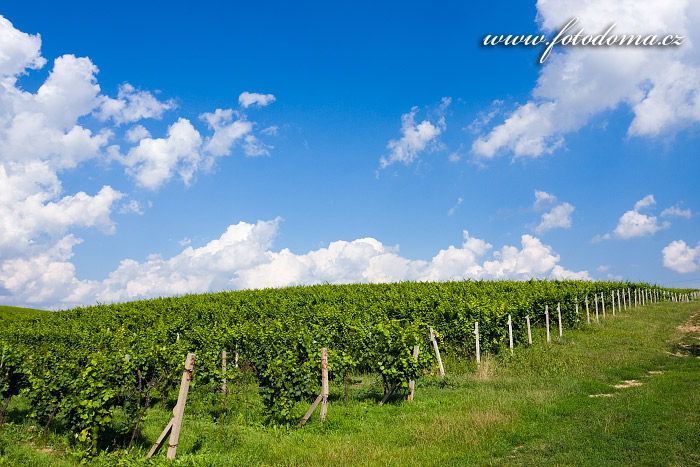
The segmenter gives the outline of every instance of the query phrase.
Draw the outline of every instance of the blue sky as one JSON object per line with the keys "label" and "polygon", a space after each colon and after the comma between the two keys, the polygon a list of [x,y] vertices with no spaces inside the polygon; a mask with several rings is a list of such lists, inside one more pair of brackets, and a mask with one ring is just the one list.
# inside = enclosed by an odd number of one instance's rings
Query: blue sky
{"label": "blue sky", "polygon": [[[184,293],[322,283],[529,278],[629,279],[679,287],[700,287],[700,160],[698,152],[700,109],[699,7],[682,2],[584,1],[499,2],[475,6],[463,2],[413,3],[291,4],[282,2],[120,3],[118,8],[73,1],[70,6],[17,2],[1,7],[0,54],[0,303],[53,309]],[[683,36],[683,45],[671,47],[559,46],[541,66],[542,47],[483,46],[488,34],[543,34],[550,39],[574,16],[585,34],[600,34],[613,24],[619,33]]]}

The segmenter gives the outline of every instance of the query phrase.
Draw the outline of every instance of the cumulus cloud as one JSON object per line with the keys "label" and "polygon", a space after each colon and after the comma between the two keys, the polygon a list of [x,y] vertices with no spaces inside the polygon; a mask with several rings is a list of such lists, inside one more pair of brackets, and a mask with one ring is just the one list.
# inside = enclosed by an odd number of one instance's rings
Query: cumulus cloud
{"label": "cumulus cloud", "polygon": [[5,80],[9,79],[11,84],[14,84],[16,77],[25,72],[26,69],[38,69],[44,66],[46,60],[40,55],[41,39],[39,35],[30,35],[22,32],[14,28],[10,21],[5,18],[0,16],[0,42],[3,46],[3,52],[0,56],[0,76]]}
{"label": "cumulus cloud", "polygon": [[[230,289],[278,287],[304,284],[413,281],[439,281],[473,279],[577,278],[586,280],[591,279],[586,271],[574,272],[561,267],[559,255],[535,237],[523,235],[518,246],[504,246],[495,252],[491,244],[464,231],[462,244],[441,250],[429,261],[408,259],[401,256],[397,247],[387,246],[372,238],[331,242],[327,247],[296,255],[287,249],[273,251],[272,243],[277,234],[280,219],[252,224],[242,222],[229,226],[220,237],[199,248],[188,246],[170,259],[154,255],[141,262],[126,258],[104,281],[76,280],[71,262],[71,248],[79,241],[70,236],[65,237],[55,249],[28,259],[22,258],[4,264],[0,271],[0,284],[10,295],[0,296],[5,302],[30,303],[56,307],[128,300],[151,297]],[[187,239],[180,244],[188,245]]]}
{"label": "cumulus cloud", "polygon": [[252,105],[256,104],[262,107],[268,105],[276,100],[275,96],[271,94],[264,94],[244,92],[239,95],[239,103],[243,108],[247,108]]}
{"label": "cumulus cloud", "polygon": [[595,116],[624,105],[634,114],[627,133],[632,136],[651,137],[673,133],[697,124],[700,120],[700,69],[697,50],[693,45],[699,40],[700,8],[695,2],[680,0],[665,2],[626,0],[615,2],[600,0],[566,0],[562,1],[538,0],[537,5],[537,19],[543,32],[553,37],[572,17],[579,17],[579,23],[569,32],[574,34],[583,28],[583,34],[601,34],[614,22],[614,34],[658,34],[660,38],[672,33],[685,37],[684,45],[677,47],[558,47],[542,68],[531,98],[508,113],[503,122],[484,129],[471,146],[476,155],[488,158],[508,153],[515,157],[535,157],[550,153],[563,146],[565,135],[584,127]]}
{"label": "cumulus cloud", "polygon": [[216,109],[215,113],[203,113],[199,118],[206,121],[210,128],[214,130],[214,133],[207,141],[204,149],[209,153],[215,156],[222,156],[229,155],[234,144],[252,131],[252,123],[239,119],[234,120],[234,111],[231,109]]}
{"label": "cumulus cloud", "polygon": [[567,229],[571,227],[572,223],[571,215],[575,208],[570,204],[565,202],[554,207],[551,211],[542,214],[540,223],[534,230],[539,234],[557,228],[562,228]]}
{"label": "cumulus cloud", "polygon": [[150,132],[142,125],[135,125],[125,132],[125,139],[131,143],[136,143],[143,139],[147,138],[151,136]]}
{"label": "cumulus cloud", "polygon": [[12,164],[6,166],[0,165],[0,217],[3,221],[0,225],[0,257],[9,258],[26,252],[43,237],[57,238],[66,233],[72,227],[96,227],[107,233],[114,232],[114,224],[110,217],[113,205],[124,195],[109,186],[105,186],[95,195],[91,196],[82,191],[72,195],[61,196],[62,186],[55,173],[46,162],[37,161],[26,165]]}
{"label": "cumulus cloud", "polygon": [[535,232],[541,234],[547,231],[557,228],[563,228],[567,229],[571,227],[572,223],[571,215],[575,208],[570,204],[566,202],[557,204],[557,197],[544,191],[535,190],[535,196],[536,200],[533,206],[536,211],[549,210],[541,215],[541,221],[539,225],[535,227]]}
{"label": "cumulus cloud", "polygon": [[165,111],[177,107],[173,98],[163,102],[155,98],[150,92],[138,90],[128,83],[124,83],[119,87],[117,99],[113,99],[107,96],[102,96],[100,106],[96,112],[96,116],[103,121],[111,118],[118,125],[134,122],[147,118],[160,119]]}
{"label": "cumulus cloud", "polygon": [[670,207],[661,212],[660,217],[680,217],[688,219],[692,218],[692,213],[690,209],[682,209],[679,205],[677,205]]}
{"label": "cumulus cloud", "polygon": [[667,220],[660,224],[656,216],[639,212],[656,204],[654,196],[650,194],[636,202],[633,209],[625,212],[620,218],[617,225],[612,234],[596,235],[592,240],[593,243],[614,238],[626,240],[631,238],[654,235],[657,231],[668,229],[671,225]]}
{"label": "cumulus cloud", "polygon": [[410,164],[425,150],[436,144],[437,138],[446,128],[444,111],[451,102],[451,98],[443,98],[442,102],[437,113],[437,118],[432,122],[428,120],[424,120],[416,124],[415,117],[418,112],[418,107],[413,107],[410,112],[402,115],[401,138],[397,140],[390,140],[387,146],[389,154],[380,158],[380,164],[383,169],[396,162],[401,162],[405,164]]}
{"label": "cumulus cloud", "polygon": [[535,202],[533,208],[537,211],[539,211],[552,208],[556,203],[557,197],[553,195],[543,191],[535,190]]}
{"label": "cumulus cloud", "polygon": [[672,242],[662,250],[663,266],[679,273],[687,273],[696,271],[700,269],[700,264],[698,260],[700,259],[700,241],[694,249],[690,247],[682,240],[678,240]]}
{"label": "cumulus cloud", "polygon": [[617,227],[614,229],[613,234],[616,238],[627,239],[655,234],[657,231],[669,228],[671,223],[665,221],[659,226],[656,216],[644,214],[638,211],[656,204],[653,195],[648,195],[641,200],[635,203],[634,209],[624,213],[619,220]]}
{"label": "cumulus cloud", "polygon": [[161,186],[165,181],[171,178],[174,172],[178,173],[185,184],[189,184],[202,158],[199,151],[202,141],[200,134],[187,119],[181,118],[170,126],[166,138],[145,138],[139,141],[139,145],[130,149],[123,162],[128,167],[128,171],[136,180],[139,185],[154,190]]}
{"label": "cumulus cloud", "polygon": [[[111,284],[125,282],[120,278],[134,263],[127,261],[114,272],[114,277],[103,282],[77,280],[72,262],[73,248],[82,241],[71,232],[78,228],[92,228],[107,234],[115,233],[116,225],[111,216],[114,211],[142,214],[142,207],[134,200],[119,203],[126,195],[106,184],[92,192],[77,190],[67,193],[61,180],[66,173],[88,162],[120,163],[139,185],[153,190],[177,175],[187,184],[191,182],[196,172],[209,165],[214,157],[228,154],[233,143],[246,135],[242,149],[249,154],[266,152],[271,147],[259,141],[251,134],[253,123],[246,121],[244,116],[220,111],[211,136],[204,139],[188,120],[181,118],[169,125],[165,137],[153,137],[138,121],[148,118],[161,118],[165,111],[176,108],[174,100],[161,101],[148,91],[139,90],[127,83],[120,86],[116,99],[103,95],[97,81],[98,67],[88,58],[65,54],[55,59],[44,80],[35,92],[26,91],[17,84],[22,75],[43,67],[48,62],[41,55],[41,37],[16,30],[11,22],[0,15],[0,220],[0,301],[4,303],[51,305],[79,304],[88,296],[90,304],[97,297],[129,297],[128,293],[109,294]],[[114,142],[119,125],[131,124],[122,141]],[[193,284],[203,278],[189,279],[187,287],[196,290]],[[269,95],[257,104],[271,103]],[[157,264],[157,259],[149,259],[147,264]],[[101,295],[96,288],[107,287]],[[187,255],[184,251],[180,259],[185,262]],[[129,285],[127,289],[138,289],[138,285]],[[244,128],[237,137],[237,128]],[[127,148],[122,156],[122,145]]]}

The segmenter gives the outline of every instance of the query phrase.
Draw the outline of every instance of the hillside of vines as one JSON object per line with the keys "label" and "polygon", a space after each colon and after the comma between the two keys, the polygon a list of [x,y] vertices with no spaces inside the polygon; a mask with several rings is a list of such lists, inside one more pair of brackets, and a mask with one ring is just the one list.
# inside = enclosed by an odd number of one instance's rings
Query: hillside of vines
{"label": "hillside of vines", "polygon": [[[108,305],[102,304],[57,312],[3,315],[1,333],[0,395],[3,399],[2,418],[12,397],[22,392],[30,401],[30,416],[46,432],[49,428],[75,433],[75,443],[87,458],[116,443],[130,447],[139,435],[139,428],[148,408],[172,406],[187,352],[196,353],[192,397],[209,398],[219,395],[223,376],[233,382],[244,370],[254,375],[270,424],[295,424],[293,405],[312,401],[319,393],[320,348],[327,347],[330,378],[342,381],[359,372],[380,374],[386,395],[392,387],[405,387],[410,379],[419,377],[434,365],[434,354],[425,350],[416,361],[411,355],[414,345],[428,350],[429,329],[434,328],[443,352],[468,356],[474,354],[474,324],[479,322],[481,351],[499,352],[508,340],[508,318],[512,318],[515,345],[527,343],[526,315],[534,326],[543,326],[545,306],[554,311],[560,305],[563,327],[579,326],[586,316],[586,299],[592,314],[602,295],[609,314],[622,294],[626,308],[648,301],[689,299],[691,291],[665,289],[651,285],[622,282],[535,281],[502,281],[329,285],[239,291],[146,300]],[[237,367],[230,364],[224,376],[221,366],[221,351],[236,357]],[[119,412],[119,441],[104,439],[109,427],[113,427]]]}

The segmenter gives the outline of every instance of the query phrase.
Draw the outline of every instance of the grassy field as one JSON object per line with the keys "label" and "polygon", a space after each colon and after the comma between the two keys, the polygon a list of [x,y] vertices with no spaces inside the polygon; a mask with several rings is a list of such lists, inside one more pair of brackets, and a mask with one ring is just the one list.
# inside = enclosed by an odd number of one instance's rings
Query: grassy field
{"label": "grassy field", "polygon": [[[349,406],[343,404],[343,386],[332,384],[327,423],[320,425],[316,413],[304,428],[269,427],[263,424],[255,388],[247,381],[234,382],[225,407],[220,400],[201,398],[188,401],[176,463],[166,462],[162,452],[158,459],[146,462],[142,459],[171,416],[165,411],[153,408],[146,421],[139,445],[130,453],[113,453],[96,458],[92,465],[176,465],[211,466],[246,465],[699,465],[700,457],[700,305],[667,303],[621,313],[589,328],[583,323],[580,330],[565,330],[564,338],[547,344],[542,329],[533,334],[534,346],[516,348],[514,357],[506,350],[495,356],[483,356],[480,368],[472,359],[445,358],[446,379],[431,374],[417,381],[415,401],[409,404],[399,394],[382,408],[377,405],[383,390],[377,377],[358,376],[351,381]],[[45,440],[24,416],[29,409],[20,396],[11,405],[7,423],[0,430],[0,466],[78,465],[66,437],[51,432]],[[298,406],[299,417],[308,406]]]}

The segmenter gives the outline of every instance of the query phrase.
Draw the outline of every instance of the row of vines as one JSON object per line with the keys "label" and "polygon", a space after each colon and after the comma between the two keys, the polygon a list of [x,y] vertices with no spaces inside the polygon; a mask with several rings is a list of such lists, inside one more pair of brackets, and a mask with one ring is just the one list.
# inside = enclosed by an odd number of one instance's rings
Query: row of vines
{"label": "row of vines", "polygon": [[[182,373],[186,353],[197,353],[194,396],[221,391],[221,350],[237,353],[239,361],[255,375],[263,405],[271,423],[292,423],[294,403],[312,400],[319,392],[319,348],[328,347],[330,379],[342,380],[361,371],[380,374],[386,392],[393,386],[402,387],[433,364],[432,352],[422,352],[417,362],[411,355],[413,346],[427,347],[430,326],[440,338],[443,352],[468,355],[474,352],[474,323],[479,321],[482,350],[497,352],[507,339],[508,315],[512,315],[515,342],[527,342],[524,316],[529,315],[535,326],[543,324],[545,304],[553,309],[560,302],[564,326],[573,326],[578,318],[574,308],[595,293],[603,295],[611,307],[611,291],[629,288],[664,298],[669,291],[648,285],[616,282],[534,281],[514,281],[333,285],[227,292],[87,307],[0,322],[0,391],[3,407],[1,418],[12,397],[21,393],[30,400],[31,415],[45,432],[49,427],[74,433],[75,440],[87,459],[108,444],[104,438],[117,410],[122,414],[121,435],[131,446],[149,407],[165,407]],[[234,379],[238,368],[230,366],[225,377]]]}

